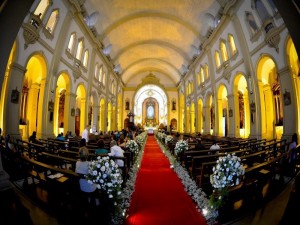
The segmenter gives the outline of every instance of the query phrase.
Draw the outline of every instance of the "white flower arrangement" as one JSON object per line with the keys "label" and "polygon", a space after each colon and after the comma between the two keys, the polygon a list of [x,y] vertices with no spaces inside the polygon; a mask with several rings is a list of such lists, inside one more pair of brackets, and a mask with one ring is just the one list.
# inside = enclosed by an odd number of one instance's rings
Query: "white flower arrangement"
{"label": "white flower arrangement", "polygon": [[136,138],[136,142],[141,146],[144,144],[144,140],[145,141],[143,136],[142,135],[138,135]]}
{"label": "white flower arrangement", "polygon": [[167,135],[165,139],[165,143],[166,145],[173,140],[173,137],[171,135]]}
{"label": "white flower arrangement", "polygon": [[139,147],[136,141],[134,140],[128,140],[125,145],[125,148],[127,148],[132,152],[136,155],[135,156],[137,155],[139,151]]}
{"label": "white flower arrangement", "polygon": [[210,177],[210,182],[214,188],[213,192],[210,197],[210,208],[217,209],[225,204],[227,198],[225,198],[228,194],[228,188],[231,186],[239,185],[241,180],[239,179],[245,174],[245,169],[241,163],[241,159],[233,154],[227,154],[227,155],[218,159],[215,166],[213,168],[213,173]]}
{"label": "white flower arrangement", "polygon": [[241,159],[233,154],[228,154],[224,157],[220,157],[218,158],[216,166],[213,167],[213,173],[210,177],[210,181],[213,187],[216,188],[222,188],[237,185],[240,183],[240,177],[245,174],[245,169],[241,163]]}
{"label": "white flower arrangement", "polygon": [[[110,199],[115,209],[117,209],[120,207],[119,204],[121,200],[121,191],[122,187],[121,187],[123,182],[121,172],[118,166],[115,162],[116,161],[112,160],[108,157],[102,157],[98,156],[96,160],[91,161],[89,164],[88,174],[86,175],[85,176],[89,183],[93,183],[96,184],[97,189],[99,189],[105,193],[107,194],[108,199]],[[115,210],[115,213],[118,213],[118,210]]]}
{"label": "white flower arrangement", "polygon": [[174,151],[176,155],[180,154],[180,153],[188,150],[188,145],[187,141],[183,140],[178,140],[180,141],[177,141],[175,146]]}

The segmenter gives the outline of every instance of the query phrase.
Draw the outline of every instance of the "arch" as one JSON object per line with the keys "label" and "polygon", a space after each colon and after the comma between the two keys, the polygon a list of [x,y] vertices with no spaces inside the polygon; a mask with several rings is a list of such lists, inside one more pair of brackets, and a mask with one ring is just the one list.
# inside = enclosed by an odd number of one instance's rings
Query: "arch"
{"label": "arch", "polygon": [[24,78],[21,103],[20,110],[20,124],[25,124],[27,127],[27,137],[32,134],[33,130],[37,132],[37,137],[41,138],[43,126],[43,112],[44,108],[43,105],[45,93],[45,84],[47,73],[47,68],[46,61],[43,55],[38,52],[30,57],[27,63],[26,68],[26,72]]}
{"label": "arch", "polygon": [[[3,110],[0,110],[0,126],[4,132],[5,129],[6,131],[6,126],[7,126],[5,122],[5,116],[6,118],[5,110],[4,110],[7,104],[8,98],[6,97],[8,93],[8,82],[11,78],[11,64],[15,59],[17,55],[17,47],[18,45],[16,41],[15,41],[11,50],[6,67],[5,73],[2,86],[0,102],[0,108]],[[24,134],[26,134],[25,132]]]}
{"label": "arch", "polygon": [[[71,89],[70,85],[71,85],[70,81],[71,82],[69,74],[66,72],[61,72],[58,77],[56,87],[55,93],[54,112],[54,133],[57,137],[58,133],[60,133],[69,130],[68,117],[67,112],[69,112],[69,101],[70,103],[69,94]],[[67,97],[66,93],[68,93]]]}
{"label": "arch", "polygon": [[197,112],[197,132],[203,133],[203,120],[204,116],[203,111],[203,103],[202,99],[198,99],[197,105],[198,103]]}
{"label": "arch", "polygon": [[220,85],[217,91],[217,99],[216,116],[217,128],[215,132],[218,136],[224,136],[226,137],[228,133],[228,101],[227,97],[228,93],[226,86],[224,84],[220,84]]}
{"label": "arch", "polygon": [[269,55],[265,55],[260,58],[257,68],[257,73],[259,93],[261,114],[261,126],[262,138],[271,139],[280,139],[283,132],[283,117],[282,100],[280,92],[280,86],[275,62]]}
{"label": "arch", "polygon": [[195,105],[194,101],[191,105],[190,110],[190,126],[191,130],[190,128],[190,133],[195,133],[196,127],[196,122],[195,109]]}
{"label": "arch", "polygon": [[102,132],[107,130],[104,128],[106,127],[106,123],[104,122],[106,122],[105,109],[106,107],[105,106],[106,102],[104,97],[103,96],[100,100],[100,111],[99,116],[100,114],[99,123],[99,128]]}
{"label": "arch", "polygon": [[294,97],[291,99],[295,99],[295,110],[294,110],[296,114],[296,131],[299,136],[300,132],[300,64],[298,55],[294,44],[291,38],[289,37],[287,41],[287,45],[286,48],[288,63],[291,73],[291,78],[293,85],[293,89]]}
{"label": "arch", "polygon": [[[77,88],[76,91],[76,108],[79,109],[80,109],[80,115],[76,115],[75,120],[75,132],[79,132],[80,135],[85,128],[88,123],[90,125],[91,125],[92,115],[91,106],[89,106],[88,110],[88,114],[86,114],[87,110],[86,111],[86,106],[87,96],[86,89],[83,83],[80,83]],[[87,124],[86,123],[86,117],[88,120]]]}
{"label": "arch", "polygon": [[134,14],[129,15],[118,20],[114,23],[107,27],[100,36],[100,39],[103,40],[108,36],[108,34],[118,27],[128,22],[129,21],[136,19],[139,19],[145,17],[156,17],[160,18],[174,21],[180,24],[185,27],[193,33],[195,34],[195,37],[200,37],[201,35],[198,31],[197,29],[187,22],[183,21],[182,18],[179,18],[170,14],[164,13],[152,12],[148,12],[142,11],[144,12],[138,12]]}
{"label": "arch", "polygon": [[[234,98],[233,111],[232,118],[233,116],[233,122],[232,126],[234,130],[234,136],[237,137],[241,137],[246,138],[250,136],[250,123],[251,119],[249,103],[249,96],[247,84],[247,81],[243,73],[237,73],[234,79],[233,84],[233,93],[232,93]],[[237,126],[240,129],[236,129]]]}
{"label": "arch", "polygon": [[139,124],[137,123],[143,124],[143,109],[142,105],[145,100],[146,99],[150,97],[156,100],[158,105],[158,118],[157,124],[162,124],[167,125],[168,123],[168,108],[167,110],[168,102],[168,98],[166,93],[164,89],[157,84],[147,84],[142,86],[135,92],[134,97],[134,106],[135,124]]}

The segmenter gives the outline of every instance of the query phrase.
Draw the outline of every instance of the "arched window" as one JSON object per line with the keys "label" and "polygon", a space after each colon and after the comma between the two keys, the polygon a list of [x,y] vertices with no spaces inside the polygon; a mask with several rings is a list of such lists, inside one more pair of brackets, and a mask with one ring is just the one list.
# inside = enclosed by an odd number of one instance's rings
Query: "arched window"
{"label": "arched window", "polygon": [[73,54],[74,50],[74,48],[76,40],[76,33],[72,33],[70,37],[68,45],[67,50],[70,54]]}
{"label": "arched window", "polygon": [[105,87],[106,83],[106,73],[104,71],[103,75],[103,79],[102,82]]}
{"label": "arched window", "polygon": [[80,40],[77,47],[76,55],[76,59],[80,60],[81,62],[82,54],[84,46],[83,40]]}
{"label": "arched window", "polygon": [[204,65],[205,75],[206,80],[210,79],[209,78],[209,69],[207,63]]}
{"label": "arched window", "polygon": [[100,83],[103,83],[103,66],[101,65],[99,69],[99,75],[98,79]]}
{"label": "arched window", "polygon": [[197,85],[199,86],[201,83],[201,74],[200,76],[201,69],[197,74]]}
{"label": "arched window", "polygon": [[100,78],[98,77],[99,75],[99,65],[100,64],[96,63],[94,73],[94,78],[97,80]]}
{"label": "arched window", "polygon": [[46,29],[52,34],[54,33],[55,28],[58,21],[59,15],[59,10],[57,9],[55,10],[53,10],[48,20],[46,25]]}
{"label": "arched window", "polygon": [[233,35],[229,34],[228,37],[228,41],[229,43],[231,56],[233,56],[237,53],[237,49],[235,43],[235,41]]}
{"label": "arched window", "polygon": [[39,15],[40,19],[42,20],[44,16],[46,11],[48,8],[50,4],[50,0],[41,0],[34,12],[35,15]]}
{"label": "arched window", "polygon": [[255,6],[255,10],[256,9],[258,14],[262,21],[263,22],[270,18],[270,16],[264,5],[261,0],[255,0],[254,2]]}
{"label": "arched window", "polygon": [[200,75],[201,83],[204,83],[204,70],[202,66],[201,65],[200,71]]}
{"label": "arched window", "polygon": [[218,52],[216,49],[215,54],[215,58],[216,68],[219,69],[221,65],[220,56],[219,50]]}
{"label": "arched window", "polygon": [[252,36],[258,32],[258,30],[259,30],[255,20],[254,17],[251,12],[245,12],[246,18],[249,28],[250,31]]}
{"label": "arched window", "polygon": [[278,11],[278,10],[273,1],[274,0],[267,0],[272,9],[273,13],[277,13]]}
{"label": "arched window", "polygon": [[83,61],[83,65],[86,69],[87,67],[89,55],[89,51],[86,49],[84,53]]}
{"label": "arched window", "polygon": [[222,61],[224,62],[228,60],[228,55],[226,46],[225,41],[221,41],[220,44],[220,49],[222,56]]}

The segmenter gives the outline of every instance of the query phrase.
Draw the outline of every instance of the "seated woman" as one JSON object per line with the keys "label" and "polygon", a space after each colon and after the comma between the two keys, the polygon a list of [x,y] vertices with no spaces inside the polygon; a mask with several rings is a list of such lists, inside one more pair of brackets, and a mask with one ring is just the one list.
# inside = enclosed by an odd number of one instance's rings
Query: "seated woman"
{"label": "seated woman", "polygon": [[105,145],[103,140],[101,138],[97,143],[98,148],[95,150],[95,154],[107,154],[108,152],[108,150],[104,148]]}
{"label": "seated woman", "polygon": [[[90,194],[90,193],[94,193],[96,189],[96,184],[89,183],[84,177],[84,175],[88,174],[89,163],[91,163],[87,160],[88,158],[89,152],[87,148],[85,147],[81,147],[79,150],[79,159],[76,163],[76,165],[75,172],[82,176],[79,180],[80,188],[82,192]],[[88,196],[88,202],[92,201],[90,200],[91,196]]]}

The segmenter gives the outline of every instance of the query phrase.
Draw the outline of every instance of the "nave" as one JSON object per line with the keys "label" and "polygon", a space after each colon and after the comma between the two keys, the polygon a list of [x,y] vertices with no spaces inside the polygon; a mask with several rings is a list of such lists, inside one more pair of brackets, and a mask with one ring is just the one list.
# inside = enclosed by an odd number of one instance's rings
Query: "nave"
{"label": "nave", "polygon": [[[83,205],[78,194],[75,199],[65,195],[62,199],[58,194],[50,195],[44,187],[38,184],[32,185],[25,189],[22,184],[24,180],[16,179],[12,181],[13,189],[1,192],[1,217],[5,221],[11,221],[5,224],[12,225],[20,224],[37,225],[43,224],[48,225],[59,225],[78,224],[78,222],[93,224],[109,224],[105,219],[105,210],[99,206],[88,204]],[[244,207],[249,210],[238,215],[234,211],[227,214],[226,222],[219,224],[231,224],[236,225],[253,224],[257,225],[264,224],[293,224],[291,221],[297,220],[297,214],[293,213],[297,207],[295,205],[299,196],[299,174],[295,179],[287,180],[286,184],[282,190],[279,190],[275,198],[271,198],[265,203]],[[139,213],[139,207],[133,203],[132,208]],[[175,223],[164,222],[166,225]],[[136,222],[127,224],[140,224]],[[145,192],[140,190],[140,194]],[[155,200],[154,197],[149,200]],[[149,204],[153,206],[154,202]],[[145,158],[148,156],[145,153]],[[161,218],[162,222],[165,219]],[[294,186],[296,182],[298,185]],[[145,207],[143,204],[140,205]]]}

